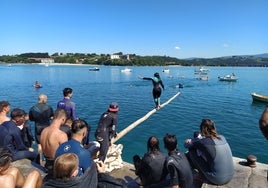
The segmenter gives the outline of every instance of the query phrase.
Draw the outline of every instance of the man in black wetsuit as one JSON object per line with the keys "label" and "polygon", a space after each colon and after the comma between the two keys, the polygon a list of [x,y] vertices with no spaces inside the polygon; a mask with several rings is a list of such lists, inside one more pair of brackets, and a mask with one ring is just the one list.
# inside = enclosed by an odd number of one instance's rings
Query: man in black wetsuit
{"label": "man in black wetsuit", "polygon": [[53,117],[54,113],[52,107],[46,104],[47,102],[47,96],[43,94],[40,94],[38,98],[38,103],[32,107],[30,109],[29,113],[29,117],[30,121],[34,121],[35,123],[35,139],[38,145],[40,145],[40,136],[42,131],[45,127],[49,126],[51,122],[50,121]]}
{"label": "man in black wetsuit", "polygon": [[156,109],[159,109],[160,107],[160,97],[162,92],[161,87],[162,87],[164,91],[164,86],[159,74],[159,73],[156,72],[154,75],[154,77],[140,77],[141,79],[146,80],[151,80],[153,84],[153,88],[152,92],[154,101],[156,106]]}
{"label": "man in black wetsuit", "polygon": [[191,167],[185,154],[177,149],[177,140],[175,135],[171,135],[167,134],[164,138],[164,144],[165,148],[167,151],[169,156],[167,159],[167,168],[170,174],[170,186],[177,186],[181,188],[192,188],[193,184],[193,176],[192,172]]}
{"label": "man in black wetsuit", "polygon": [[95,135],[96,140],[100,143],[100,147],[99,160],[103,161],[104,163],[110,144],[110,136],[113,135],[115,139],[117,135],[116,130],[116,126],[118,119],[118,109],[119,111],[118,105],[116,102],[112,102],[114,103],[111,103],[107,111],[102,114],[99,121],[98,126],[96,130]]}

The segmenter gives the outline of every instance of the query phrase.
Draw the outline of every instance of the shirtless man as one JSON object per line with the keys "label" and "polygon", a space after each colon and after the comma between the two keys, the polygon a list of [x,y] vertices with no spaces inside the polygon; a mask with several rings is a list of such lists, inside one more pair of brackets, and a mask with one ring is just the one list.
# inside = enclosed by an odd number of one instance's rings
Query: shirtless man
{"label": "shirtless man", "polygon": [[6,121],[10,121],[10,118],[6,115],[9,113],[10,109],[10,105],[8,101],[0,101],[0,125],[4,122]]}
{"label": "shirtless man", "polygon": [[50,174],[51,176],[53,172],[52,170],[54,161],[55,153],[59,145],[69,140],[66,133],[60,130],[60,127],[65,123],[67,116],[65,110],[61,109],[57,109],[55,112],[53,120],[50,126],[46,127],[42,132],[40,137],[40,141],[44,155],[46,159],[46,162],[45,167],[47,168],[49,176]]}
{"label": "shirtless man", "polygon": [[36,170],[34,170],[27,175],[26,179],[18,167],[11,167],[12,155],[7,148],[1,147],[0,148],[0,187],[3,188],[16,188],[20,187],[35,188],[41,188],[42,182],[42,178],[40,172]]}

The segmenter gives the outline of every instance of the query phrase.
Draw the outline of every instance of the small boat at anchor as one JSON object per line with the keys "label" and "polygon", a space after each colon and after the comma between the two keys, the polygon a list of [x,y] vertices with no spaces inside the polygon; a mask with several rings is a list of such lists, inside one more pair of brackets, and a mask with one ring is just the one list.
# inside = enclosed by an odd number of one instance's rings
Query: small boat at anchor
{"label": "small boat at anchor", "polygon": [[126,69],[122,69],[121,72],[124,73],[132,72],[132,69],[128,68],[124,68]]}
{"label": "small boat at anchor", "polygon": [[200,69],[195,69],[194,72],[194,74],[204,74],[202,75],[207,74],[211,71],[210,70],[202,66],[200,67],[198,68]]}
{"label": "small boat at anchor", "polygon": [[164,68],[162,71],[162,72],[167,73],[169,73],[170,70],[168,68]]}
{"label": "small boat at anchor", "polygon": [[233,72],[231,75],[226,75],[222,77],[219,76],[218,79],[220,81],[227,81],[231,82],[236,81],[238,80],[238,76],[237,78]]}
{"label": "small boat at anchor", "polygon": [[268,96],[263,95],[259,94],[258,94],[254,92],[255,93],[251,93],[251,94],[253,101],[256,101],[268,103]]}
{"label": "small boat at anchor", "polygon": [[88,71],[99,71],[100,70],[99,67],[93,67],[88,69],[90,70]]}

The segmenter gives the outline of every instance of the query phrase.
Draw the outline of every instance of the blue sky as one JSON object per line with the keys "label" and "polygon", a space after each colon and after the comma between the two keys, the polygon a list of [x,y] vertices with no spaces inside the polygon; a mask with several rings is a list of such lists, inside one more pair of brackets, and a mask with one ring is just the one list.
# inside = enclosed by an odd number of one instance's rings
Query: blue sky
{"label": "blue sky", "polygon": [[0,0],[0,8],[0,55],[11,55],[30,52],[47,52],[51,54],[57,52],[110,54],[120,52],[141,55],[163,55],[180,58],[201,57],[207,58],[234,55],[248,55],[268,53],[268,0]]}

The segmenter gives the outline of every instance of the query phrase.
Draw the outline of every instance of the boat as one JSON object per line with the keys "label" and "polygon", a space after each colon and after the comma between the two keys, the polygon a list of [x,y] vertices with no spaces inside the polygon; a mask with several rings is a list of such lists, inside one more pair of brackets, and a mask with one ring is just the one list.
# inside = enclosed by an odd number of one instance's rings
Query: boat
{"label": "boat", "polygon": [[124,69],[123,69],[120,71],[124,73],[131,72],[132,72],[132,69],[126,68]]}
{"label": "boat", "polygon": [[97,67],[92,67],[94,68],[89,68],[89,71],[97,71],[101,70]]}
{"label": "boat", "polygon": [[227,81],[231,82],[236,81],[238,80],[238,76],[237,78],[233,72],[231,75],[227,75],[220,77],[219,75],[218,80],[221,81]]}
{"label": "boat", "polygon": [[209,79],[208,75],[201,75],[195,79],[199,80],[208,81]]}
{"label": "boat", "polygon": [[168,68],[164,68],[162,71],[162,72],[167,73],[169,73],[170,70]]}
{"label": "boat", "polygon": [[254,92],[255,93],[251,93],[251,94],[253,101],[257,101],[264,102],[268,103],[268,96],[263,95],[259,94],[258,94]]}
{"label": "boat", "polygon": [[194,74],[207,74],[211,71],[209,69],[205,68],[202,66],[200,67],[198,68],[200,69],[195,69],[194,72]]}

